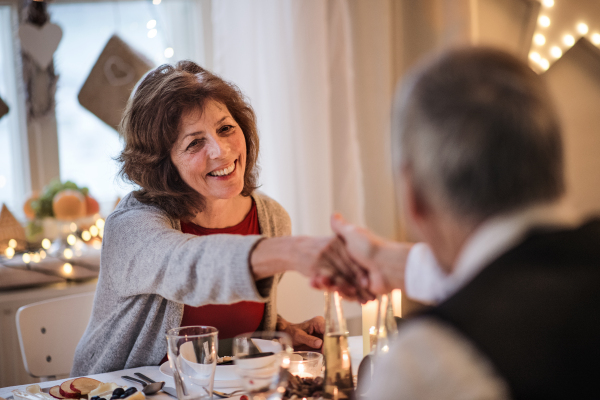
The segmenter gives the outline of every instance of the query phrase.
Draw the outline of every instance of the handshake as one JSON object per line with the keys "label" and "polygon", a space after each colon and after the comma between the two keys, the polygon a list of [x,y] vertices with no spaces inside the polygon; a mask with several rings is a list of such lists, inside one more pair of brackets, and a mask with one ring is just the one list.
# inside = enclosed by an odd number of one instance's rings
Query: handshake
{"label": "handshake", "polygon": [[362,303],[373,300],[379,295],[387,293],[397,288],[403,289],[405,268],[407,258],[412,244],[402,243],[386,240],[377,236],[368,230],[346,222],[340,214],[334,214],[331,218],[331,227],[335,234],[334,238],[323,240],[322,246],[309,271],[300,271],[311,277],[311,285],[315,288],[324,290],[337,291],[345,298],[349,300],[356,300]]}

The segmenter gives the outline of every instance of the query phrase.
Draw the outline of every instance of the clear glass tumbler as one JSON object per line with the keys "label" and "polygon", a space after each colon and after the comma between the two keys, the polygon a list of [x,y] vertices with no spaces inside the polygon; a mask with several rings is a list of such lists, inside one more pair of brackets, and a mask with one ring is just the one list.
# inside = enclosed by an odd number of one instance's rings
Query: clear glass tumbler
{"label": "clear glass tumbler", "polygon": [[279,400],[285,392],[289,373],[290,357],[293,351],[291,339],[288,335],[282,332],[255,332],[235,337],[233,346],[236,371],[243,383],[244,388],[253,400]]}
{"label": "clear glass tumbler", "polygon": [[178,400],[188,400],[211,399],[217,358],[218,332],[216,328],[208,326],[192,326],[172,329],[167,332],[168,356],[174,379],[177,392]]}

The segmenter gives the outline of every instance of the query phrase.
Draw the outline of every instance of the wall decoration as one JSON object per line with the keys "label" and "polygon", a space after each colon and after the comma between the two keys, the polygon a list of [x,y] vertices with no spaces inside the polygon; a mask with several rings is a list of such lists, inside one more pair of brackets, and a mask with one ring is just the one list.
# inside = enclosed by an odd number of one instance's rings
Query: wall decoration
{"label": "wall decoration", "polygon": [[22,51],[26,52],[41,69],[46,69],[52,61],[54,52],[56,51],[62,37],[62,29],[57,25],[46,21],[41,27],[30,23],[21,24],[18,32]]}
{"label": "wall decoration", "polygon": [[136,51],[115,34],[110,39],[103,50],[80,91],[78,97],[80,104],[90,111],[107,124],[117,130],[127,101],[135,85],[153,65],[150,61]]}
{"label": "wall decoration", "polygon": [[0,213],[0,253],[4,253],[9,248],[16,250],[22,250],[26,248],[27,243],[25,230],[14,216],[3,203]]}
{"label": "wall decoration", "polygon": [[2,98],[0,98],[0,119],[9,112],[9,108],[7,104],[4,102]]}
{"label": "wall decoration", "polygon": [[[58,77],[55,73],[52,57],[62,36],[62,30],[56,25],[49,22],[49,16],[46,2],[35,1],[25,2],[26,6],[23,11],[24,19],[19,30],[19,35],[21,39],[21,50],[23,70],[23,78],[26,90],[27,117],[32,120],[44,117],[54,112],[56,85]],[[49,38],[42,37],[47,34]],[[37,40],[42,40],[38,45]]]}
{"label": "wall decoration", "polygon": [[563,54],[567,51],[581,38],[585,38],[596,46],[600,46],[600,0],[541,0],[542,8],[538,17],[537,28],[532,38],[531,47],[529,54],[530,66],[539,73],[546,71],[552,63],[561,58]]}

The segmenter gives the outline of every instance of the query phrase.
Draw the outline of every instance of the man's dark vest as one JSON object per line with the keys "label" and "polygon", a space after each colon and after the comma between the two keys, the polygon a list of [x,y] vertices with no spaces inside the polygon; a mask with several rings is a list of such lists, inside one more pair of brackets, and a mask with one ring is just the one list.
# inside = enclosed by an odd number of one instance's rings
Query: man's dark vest
{"label": "man's dark vest", "polygon": [[532,232],[524,242],[496,259],[468,284],[448,300],[423,314],[435,317],[452,326],[474,344],[494,365],[496,369],[508,383],[514,399],[600,399],[600,220],[593,220],[575,229]]}

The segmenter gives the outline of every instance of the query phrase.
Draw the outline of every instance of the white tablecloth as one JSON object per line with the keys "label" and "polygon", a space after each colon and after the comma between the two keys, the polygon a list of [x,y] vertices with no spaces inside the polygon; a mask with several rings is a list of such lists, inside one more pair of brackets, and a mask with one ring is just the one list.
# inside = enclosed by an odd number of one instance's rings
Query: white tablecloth
{"label": "white tablecloth", "polygon": [[[151,366],[111,372],[101,374],[91,375],[88,377],[104,382],[114,382],[120,385],[127,386],[134,386],[140,389],[141,385],[121,379],[121,376],[126,375],[135,377],[134,372],[140,372],[152,379],[156,381],[166,381],[165,386],[174,387],[174,382],[172,377],[167,376],[160,372],[159,367],[155,366]],[[349,337],[349,349],[351,354],[351,358],[353,373],[355,375],[362,357],[362,336]],[[12,390],[26,388],[29,384],[23,385],[0,388],[0,397],[5,398],[12,395]],[[63,379],[54,381],[42,382],[38,385],[43,388],[48,388],[59,384],[68,379]],[[175,399],[164,393],[160,392],[152,396],[152,400],[173,400]],[[215,389],[225,392],[230,392],[236,389],[226,388],[222,389],[215,385]],[[232,397],[233,400],[240,398],[238,397]],[[214,396],[215,400],[218,397]]]}

